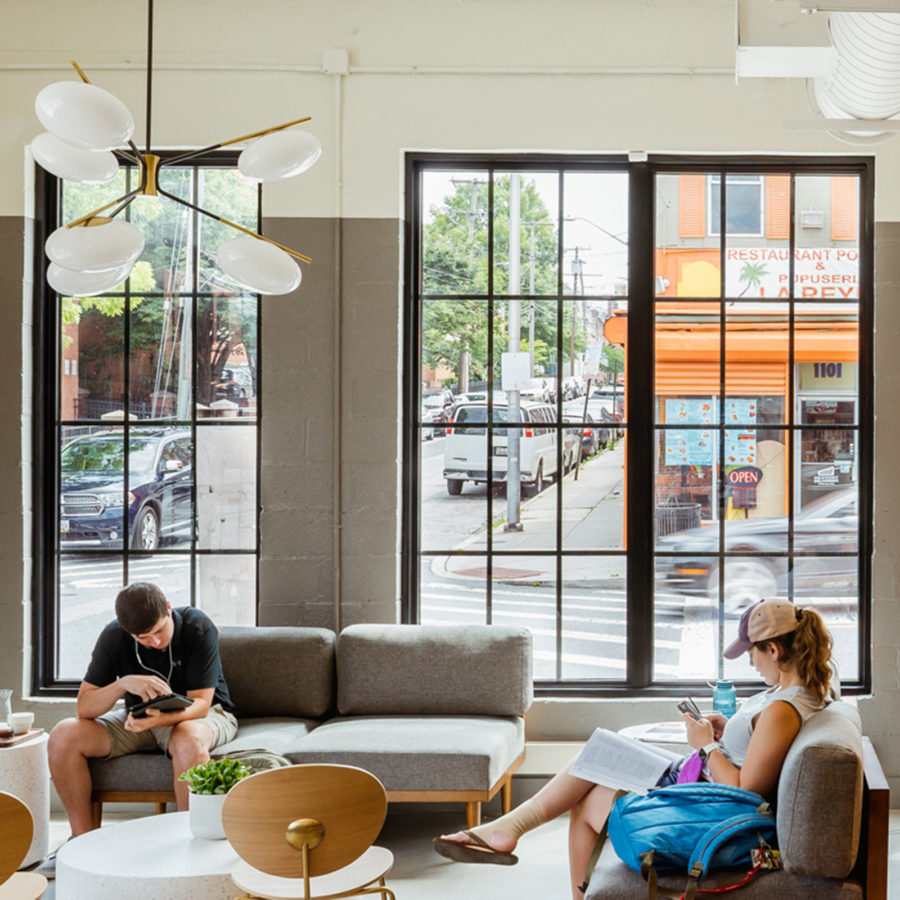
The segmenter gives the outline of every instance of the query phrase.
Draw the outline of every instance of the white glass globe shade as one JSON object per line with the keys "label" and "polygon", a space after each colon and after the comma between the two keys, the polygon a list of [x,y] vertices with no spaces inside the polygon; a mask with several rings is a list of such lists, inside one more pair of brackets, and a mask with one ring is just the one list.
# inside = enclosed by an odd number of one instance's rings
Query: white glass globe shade
{"label": "white glass globe shade", "polygon": [[35,110],[38,118],[45,129],[68,144],[87,150],[111,150],[126,144],[134,132],[134,120],[126,106],[113,95],[95,85],[71,81],[53,83],[40,91],[35,101]]}
{"label": "white glass globe shade", "polygon": [[52,263],[48,266],[47,273],[48,282],[53,289],[63,296],[80,297],[86,297],[96,295],[110,290],[121,284],[130,274],[133,267],[131,263],[117,269],[100,272],[77,272]]}
{"label": "white glass globe shade", "polygon": [[295,261],[281,249],[263,240],[249,237],[237,237],[224,242],[217,250],[217,262],[230,278],[240,285],[260,294],[277,295],[289,293],[297,288],[301,281],[301,271]]}
{"label": "white glass globe shade", "polygon": [[132,266],[143,250],[145,241],[142,232],[133,225],[120,219],[112,219],[98,225],[67,227],[63,226],[54,231],[47,239],[45,246],[46,253],[52,263],[70,270],[87,273],[103,272]]}
{"label": "white glass globe shade", "polygon": [[276,182],[295,176],[309,169],[320,157],[322,150],[321,143],[315,135],[304,131],[282,131],[265,136],[249,145],[240,155],[238,162],[239,171],[247,177],[261,182]]}
{"label": "white glass globe shade", "polygon": [[46,170],[57,177],[74,182],[101,183],[110,181],[118,172],[119,162],[111,151],[84,150],[67,143],[47,132],[43,132],[32,141],[31,148],[34,159]]}

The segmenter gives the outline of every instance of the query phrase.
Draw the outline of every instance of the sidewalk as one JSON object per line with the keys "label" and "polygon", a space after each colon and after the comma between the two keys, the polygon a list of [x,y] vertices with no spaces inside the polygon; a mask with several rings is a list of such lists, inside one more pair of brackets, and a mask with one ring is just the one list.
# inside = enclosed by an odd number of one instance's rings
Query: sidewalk
{"label": "sidewalk", "polygon": [[[619,440],[614,447],[586,460],[581,466],[576,480],[574,471],[567,474],[562,481],[562,550],[622,550],[624,517],[624,440]],[[492,572],[494,582],[528,585],[550,585],[556,583],[556,544],[558,483],[554,482],[533,499],[523,500],[520,509],[521,531],[504,531],[507,510],[505,496],[496,497],[493,502],[494,526],[491,543],[494,550],[515,551],[547,551],[548,556],[495,557]],[[616,581],[624,587],[624,549],[622,557],[568,557],[563,560],[563,580],[577,583],[582,587],[596,586],[611,587]],[[479,559],[468,556],[436,557],[432,568],[437,576],[484,580],[487,571]],[[459,549],[472,550],[487,549],[487,530],[483,529],[463,542]]]}

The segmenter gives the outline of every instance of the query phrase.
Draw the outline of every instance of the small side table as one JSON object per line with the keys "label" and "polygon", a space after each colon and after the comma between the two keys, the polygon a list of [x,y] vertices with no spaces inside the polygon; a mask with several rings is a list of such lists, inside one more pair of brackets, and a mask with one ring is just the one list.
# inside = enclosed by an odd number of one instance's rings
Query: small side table
{"label": "small side table", "polygon": [[50,789],[50,779],[47,750],[49,734],[43,733],[8,747],[0,747],[0,789],[19,798],[30,810],[34,823],[34,834],[30,848],[22,864],[24,868],[44,859],[49,851]]}
{"label": "small side table", "polygon": [[56,900],[121,900],[125,897],[146,898],[161,900],[231,900],[239,893],[229,875],[239,857],[227,840],[205,840],[194,838],[189,829],[189,812],[156,815],[127,821],[88,832],[65,843],[58,852],[56,875]]}

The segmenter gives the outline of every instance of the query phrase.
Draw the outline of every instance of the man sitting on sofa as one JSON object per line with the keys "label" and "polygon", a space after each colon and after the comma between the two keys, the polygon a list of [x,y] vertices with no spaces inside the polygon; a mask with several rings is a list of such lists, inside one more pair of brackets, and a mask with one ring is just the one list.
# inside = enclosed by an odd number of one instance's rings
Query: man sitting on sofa
{"label": "man sitting on sofa", "polygon": [[[148,583],[135,583],[121,590],[115,601],[116,619],[105,626],[98,639],[76,699],[77,718],[64,719],[53,728],[49,740],[49,762],[52,779],[66,812],[73,837],[92,829],[90,758],[112,758],[145,749],[160,748],[172,758],[177,809],[188,809],[188,787],[177,778],[185,770],[208,761],[210,750],[234,738],[238,726],[220,662],[217,628],[203,611],[189,607],[173,609],[158,586]],[[147,708],[145,716],[133,716],[131,708],[140,703],[173,693],[184,695],[194,701],[186,708],[169,711]],[[48,859],[39,869],[44,874],[54,875],[54,860]],[[124,697],[125,709],[113,710],[113,706]]]}

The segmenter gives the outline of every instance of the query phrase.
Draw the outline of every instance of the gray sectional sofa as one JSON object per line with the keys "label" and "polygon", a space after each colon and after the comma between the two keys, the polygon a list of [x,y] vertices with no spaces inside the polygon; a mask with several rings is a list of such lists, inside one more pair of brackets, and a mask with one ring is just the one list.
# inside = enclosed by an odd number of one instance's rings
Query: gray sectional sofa
{"label": "gray sectional sofa", "polygon": [[[493,626],[353,625],[336,635],[327,629],[298,627],[220,628],[220,650],[225,673],[241,725],[236,739],[216,750],[216,756],[235,750],[267,749],[298,763],[327,762],[355,765],[371,771],[383,782],[389,801],[465,801],[469,828],[480,821],[482,803],[501,791],[504,812],[511,806],[511,777],[524,758],[524,715],[533,700],[531,636],[527,629]],[[103,802],[152,801],[161,809],[174,800],[171,763],[162,753],[140,753],[112,760],[92,760],[94,819],[99,825]]]}
{"label": "gray sectional sofa", "polygon": [[[778,786],[776,810],[777,830],[785,870],[758,874],[734,895],[742,900],[780,900],[784,898],[826,900],[884,900],[887,896],[889,789],[870,743],[863,737],[856,709],[839,701],[807,720],[789,751]],[[647,884],[620,861],[607,840],[586,892],[586,900],[643,900],[647,895]],[[701,888],[714,888],[739,882],[749,867],[713,871],[702,883]],[[660,877],[660,889],[681,893],[685,888],[685,877]]]}

